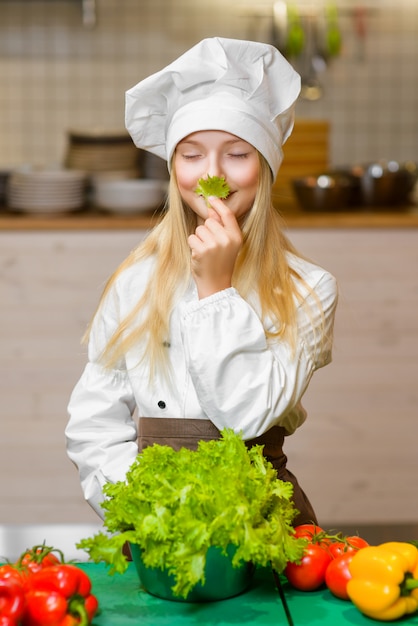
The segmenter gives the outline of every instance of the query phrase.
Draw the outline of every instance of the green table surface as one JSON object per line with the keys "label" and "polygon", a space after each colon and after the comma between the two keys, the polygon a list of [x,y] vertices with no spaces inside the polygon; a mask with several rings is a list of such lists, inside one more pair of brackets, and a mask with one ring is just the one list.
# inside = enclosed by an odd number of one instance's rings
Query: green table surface
{"label": "green table surface", "polygon": [[[249,590],[243,594],[230,599],[207,603],[187,603],[162,600],[150,595],[142,589],[136,570],[132,562],[123,575],[117,574],[111,577],[103,564],[79,563],[80,567],[87,572],[92,581],[94,593],[99,600],[100,612],[94,619],[93,626],[184,626],[188,625],[201,626],[213,625],[220,626],[235,625],[240,626],[289,624],[271,571],[267,569],[257,569],[252,585]],[[294,626],[338,626],[345,624],[370,626],[379,623],[363,616],[350,602],[337,599],[326,589],[310,592],[302,592],[292,589],[282,576],[283,588]],[[415,618],[408,618],[406,622],[411,622]]]}

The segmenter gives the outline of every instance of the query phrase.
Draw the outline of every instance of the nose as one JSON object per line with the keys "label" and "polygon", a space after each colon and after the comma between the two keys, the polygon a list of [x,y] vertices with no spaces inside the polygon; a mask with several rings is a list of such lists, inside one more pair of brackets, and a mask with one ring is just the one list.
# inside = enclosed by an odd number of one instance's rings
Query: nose
{"label": "nose", "polygon": [[207,173],[211,176],[216,176],[220,177],[224,175],[221,162],[220,155],[215,152],[210,152],[208,160],[208,169]]}

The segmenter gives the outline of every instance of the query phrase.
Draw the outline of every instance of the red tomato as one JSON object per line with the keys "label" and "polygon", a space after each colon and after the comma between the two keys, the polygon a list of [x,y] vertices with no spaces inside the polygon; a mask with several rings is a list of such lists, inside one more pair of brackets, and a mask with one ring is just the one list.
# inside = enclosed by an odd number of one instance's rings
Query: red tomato
{"label": "red tomato", "polygon": [[349,536],[345,538],[347,539],[346,540],[349,544],[348,550],[355,552],[359,549],[369,546],[369,543],[364,539],[358,536]]}
{"label": "red tomato", "polygon": [[368,546],[369,545],[367,541],[357,536],[350,536],[345,538],[345,541],[338,542],[333,542],[329,544],[329,550],[333,558],[335,558],[343,554],[349,553],[353,552],[354,553],[360,549]]}
{"label": "red tomato", "polygon": [[42,552],[39,547],[35,552],[28,552],[22,556],[20,560],[20,564],[26,567],[33,572],[37,572],[45,567],[49,567],[52,565],[58,565],[60,562],[59,558],[52,552],[48,552],[45,556],[42,556]]}
{"label": "red tomato", "polygon": [[310,543],[314,543],[320,545],[323,549],[327,549],[332,540],[327,537],[327,532],[321,527],[317,525],[313,524],[304,524],[296,527],[295,530],[295,536],[298,538],[302,538],[307,539]]}
{"label": "red tomato", "polygon": [[328,551],[324,549],[318,544],[313,544],[309,543],[306,547],[300,564],[288,563],[284,572],[290,584],[295,588],[304,591],[311,591],[317,589],[323,585],[325,581],[325,575],[327,568],[331,562],[332,558]]}
{"label": "red tomato", "polygon": [[335,541],[337,542],[332,542],[329,546],[329,551],[332,557],[332,558],[336,558],[341,555],[345,553],[347,545],[343,542]]}
{"label": "red tomato", "polygon": [[305,538],[310,539],[315,535],[325,532],[324,529],[317,525],[313,524],[301,524],[303,525],[296,526],[294,530],[295,530],[295,537],[299,538],[301,537]]}
{"label": "red tomato", "polygon": [[52,551],[48,551],[48,548],[44,549],[40,547],[35,547],[34,549],[30,550],[21,556],[17,563],[20,566],[26,567],[30,573],[34,573],[51,566],[60,564],[60,560]]}
{"label": "red tomato", "polygon": [[325,581],[326,585],[333,595],[344,600],[350,600],[347,591],[347,584],[351,577],[349,569],[349,565],[355,554],[354,550],[344,553],[334,558],[329,564],[325,574]]}

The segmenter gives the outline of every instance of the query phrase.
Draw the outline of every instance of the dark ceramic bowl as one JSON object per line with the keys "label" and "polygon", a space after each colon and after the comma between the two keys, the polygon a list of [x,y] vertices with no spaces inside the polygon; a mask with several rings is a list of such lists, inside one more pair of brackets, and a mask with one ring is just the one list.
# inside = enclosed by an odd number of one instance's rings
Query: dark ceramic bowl
{"label": "dark ceramic bowl", "polygon": [[235,550],[234,546],[230,546],[225,556],[218,547],[210,547],[207,553],[205,572],[205,585],[199,584],[195,586],[186,598],[179,597],[173,594],[172,589],[175,583],[175,578],[165,570],[146,567],[143,562],[140,548],[134,544],[130,544],[131,555],[141,583],[145,590],[152,595],[167,600],[182,602],[205,602],[216,601],[239,595],[247,590],[253,577],[254,565],[245,563],[238,567],[232,567],[232,557]]}
{"label": "dark ceramic bowl", "polygon": [[411,161],[399,164],[399,168],[396,174],[393,194],[394,196],[394,204],[408,204],[411,200],[411,194],[418,180],[418,163]]}
{"label": "dark ceramic bowl", "polygon": [[354,180],[349,176],[342,173],[335,173],[331,172],[317,175],[303,177],[292,181],[294,192],[297,200],[302,209],[311,212],[336,212],[345,210],[352,202],[352,196],[354,188]]}
{"label": "dark ceramic bowl", "polygon": [[412,162],[400,163],[396,161],[383,161],[361,165],[357,165],[346,169],[342,169],[341,172],[352,177],[355,182],[357,192],[358,204],[368,207],[376,206],[379,207],[388,207],[406,205],[410,202],[410,195],[418,179],[418,167],[416,163]]}
{"label": "dark ceramic bowl", "polygon": [[6,204],[6,199],[7,185],[9,177],[11,172],[8,170],[0,170],[0,208]]}

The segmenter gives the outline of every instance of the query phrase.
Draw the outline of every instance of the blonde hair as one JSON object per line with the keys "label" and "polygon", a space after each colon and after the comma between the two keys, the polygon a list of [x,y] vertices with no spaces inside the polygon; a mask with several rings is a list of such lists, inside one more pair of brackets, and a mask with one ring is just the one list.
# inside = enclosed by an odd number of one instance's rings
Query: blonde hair
{"label": "blonde hair", "polygon": [[[141,244],[131,252],[108,280],[99,303],[98,310],[118,277],[127,269],[139,261],[152,257],[156,260],[153,273],[142,296],[127,317],[122,320],[101,355],[102,364],[110,368],[125,357],[126,352],[145,340],[143,359],[149,360],[151,378],[158,366],[167,372],[167,351],[163,345],[169,340],[169,319],[177,296],[184,292],[190,280],[190,249],[186,239],[197,227],[197,215],[182,201],[178,188],[174,168],[172,168],[169,190],[169,198],[164,217]],[[267,337],[276,337],[284,340],[294,347],[296,338],[296,307],[300,297],[296,284],[303,279],[288,265],[287,252],[298,254],[283,232],[283,220],[271,202],[271,171],[264,157],[259,154],[260,166],[258,188],[252,209],[242,221],[243,244],[237,259],[231,283],[245,300],[258,295],[262,319],[269,318],[273,323],[275,330],[266,330]],[[83,339],[87,342],[91,327],[91,323]]]}

